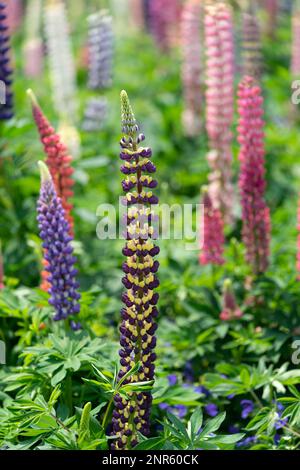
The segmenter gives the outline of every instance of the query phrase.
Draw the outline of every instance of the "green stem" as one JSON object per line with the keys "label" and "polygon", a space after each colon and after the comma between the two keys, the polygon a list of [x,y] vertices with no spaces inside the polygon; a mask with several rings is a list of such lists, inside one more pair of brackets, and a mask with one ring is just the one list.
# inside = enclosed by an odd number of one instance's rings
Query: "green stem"
{"label": "green stem", "polygon": [[108,420],[109,416],[113,403],[114,399],[114,394],[108,403],[105,414],[103,418],[102,425],[104,432],[108,424]]}

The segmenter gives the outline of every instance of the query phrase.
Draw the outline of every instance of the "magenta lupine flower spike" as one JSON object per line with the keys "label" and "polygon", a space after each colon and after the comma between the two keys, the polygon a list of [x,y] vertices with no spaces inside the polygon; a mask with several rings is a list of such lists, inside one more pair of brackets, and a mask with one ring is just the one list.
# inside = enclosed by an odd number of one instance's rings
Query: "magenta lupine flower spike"
{"label": "magenta lupine flower spike", "polygon": [[182,80],[184,99],[183,124],[186,135],[193,137],[199,135],[202,127],[201,114],[203,106],[203,99],[201,85],[202,66],[201,65],[202,50],[200,33],[201,29],[201,16],[202,8],[200,0],[188,0],[184,5],[182,13],[181,26],[182,71]]}
{"label": "magenta lupine flower spike", "polygon": [[[155,332],[157,328],[156,324],[158,295],[154,290],[159,284],[156,274],[160,263],[153,258],[159,253],[159,248],[154,244],[155,232],[152,224],[153,218],[152,206],[158,203],[158,199],[151,191],[158,185],[151,175],[157,170],[151,160],[151,149],[140,145],[146,137],[140,133],[126,93],[122,91],[121,98],[123,134],[120,157],[123,162],[121,170],[126,177],[122,184],[126,196],[123,200],[127,207],[127,241],[123,253],[126,258],[123,268],[124,273],[123,282],[126,289],[122,297],[124,307],[121,311],[122,322],[120,328],[120,342],[121,348],[119,352],[121,366],[118,377],[119,381],[137,362],[141,366],[136,374],[125,380],[125,383],[136,382],[152,382],[154,378],[154,364],[156,357],[154,351],[156,344]],[[113,445],[113,449],[131,449],[138,443],[138,432],[148,436],[150,429],[150,413],[152,397],[150,392],[138,393],[129,392],[127,400],[119,395],[115,396],[115,409],[113,413],[113,434],[118,437]]]}
{"label": "magenta lupine flower spike", "polygon": [[219,210],[214,208],[209,194],[208,187],[206,186],[202,188],[203,197],[202,202],[204,206],[204,216],[203,227],[204,233],[203,246],[199,258],[200,264],[205,265],[209,264],[220,265],[224,264],[224,245],[225,241],[224,236],[224,226],[222,216]]}
{"label": "magenta lupine flower spike", "polygon": [[208,155],[208,161],[211,168],[209,190],[211,199],[214,207],[222,212],[225,222],[232,223],[233,201],[233,196],[231,168],[232,162],[232,136],[231,127],[233,122],[234,100],[234,44],[232,11],[228,5],[220,3],[207,6],[205,17],[205,38],[207,59],[206,64],[206,126],[210,144],[210,151]]}
{"label": "magenta lupine flower spike", "polygon": [[235,295],[233,289],[232,283],[230,279],[225,279],[223,286],[223,309],[220,315],[220,320],[227,321],[237,319],[242,317],[242,312],[238,306]]}
{"label": "magenta lupine flower spike", "polygon": [[73,249],[71,243],[73,239],[70,235],[70,227],[65,215],[61,200],[57,195],[52,178],[47,166],[43,162],[39,162],[41,174],[41,189],[37,207],[40,236],[43,242],[44,256],[47,263],[46,269],[49,274],[47,280],[50,285],[49,292],[51,296],[49,300],[49,304],[54,307],[56,313],[53,320],[58,321],[67,319],[71,319],[71,327],[75,330],[80,328],[80,324],[75,321],[75,316],[79,313],[80,309],[79,301],[80,295],[78,292],[79,284],[76,279],[77,271],[74,266],[77,259],[73,255]]}
{"label": "magenta lupine flower spike", "polygon": [[264,146],[263,101],[260,88],[252,77],[245,77],[239,85],[238,96],[238,110],[239,114],[238,139],[240,146],[239,161],[240,159],[240,170],[239,185],[241,197],[243,228],[243,239],[246,249],[246,257],[247,261],[252,267],[254,273],[256,274],[265,272],[268,265],[270,234],[271,227],[269,210],[265,202],[264,196],[265,192],[265,164],[264,159],[265,151]]}
{"label": "magenta lupine flower spike", "polygon": [[300,56],[299,52],[300,48],[300,2],[296,2],[293,9],[292,18],[292,42],[291,73],[293,77],[300,77]]}
{"label": "magenta lupine flower spike", "polygon": [[243,14],[243,22],[242,31],[243,39],[242,50],[243,72],[243,76],[252,76],[258,79],[260,78],[262,69],[262,63],[261,40],[260,27],[255,7],[252,1],[249,1],[246,11]]}

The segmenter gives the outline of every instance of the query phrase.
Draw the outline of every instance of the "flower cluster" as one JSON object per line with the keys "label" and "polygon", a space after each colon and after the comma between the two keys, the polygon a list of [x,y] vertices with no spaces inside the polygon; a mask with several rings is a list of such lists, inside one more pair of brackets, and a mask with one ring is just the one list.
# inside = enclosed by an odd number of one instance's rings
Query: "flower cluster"
{"label": "flower cluster", "polygon": [[[155,332],[157,328],[156,324],[158,295],[154,290],[159,284],[156,274],[160,263],[153,258],[159,253],[159,248],[154,244],[155,232],[152,222],[154,217],[151,206],[159,203],[157,198],[150,190],[158,185],[151,175],[157,170],[151,160],[151,149],[139,146],[145,138],[143,134],[138,134],[138,128],[126,92],[122,91],[121,98],[123,131],[124,135],[121,141],[121,151],[120,156],[123,163],[121,170],[126,177],[123,183],[123,188],[126,194],[124,201],[127,207],[127,242],[123,252],[127,259],[123,265],[124,276],[123,283],[126,289],[122,297],[124,307],[121,311],[122,322],[120,328],[120,342],[121,348],[119,352],[121,366],[118,377],[120,381],[128,371],[137,364],[141,365],[135,375],[125,379],[125,383],[136,382],[152,381],[154,377],[154,364],[156,357],[154,351],[156,344]],[[115,396],[115,409],[113,413],[113,434],[118,437],[112,448],[119,449],[129,449],[137,445],[137,431],[147,436],[150,431],[150,413],[152,397],[150,392],[136,393],[130,392],[127,400],[119,395]]]}
{"label": "flower cluster", "polygon": [[48,280],[50,287],[48,292],[51,296],[48,303],[55,308],[55,312],[54,321],[70,319],[72,328],[77,329],[81,326],[73,320],[80,310],[80,306],[79,302],[80,296],[78,292],[79,285],[76,279],[77,271],[74,266],[77,259],[73,255],[73,249],[71,244],[70,227],[65,215],[61,200],[57,195],[55,189],[50,173],[47,167],[43,162],[39,162],[41,173],[41,189],[37,207],[40,236],[43,241],[43,248],[45,251],[45,258],[47,262]]}
{"label": "flower cluster", "polygon": [[261,43],[260,31],[260,27],[253,2],[249,2],[248,8],[243,14],[243,24],[242,28],[243,40],[242,50],[243,60],[243,76],[252,76],[259,79],[261,75],[262,64]]}
{"label": "flower cluster", "polygon": [[[0,120],[10,120],[13,116],[13,96],[11,91],[12,79],[12,71],[9,64],[10,64],[9,53],[10,49],[9,42],[10,38],[8,32],[7,18],[6,9],[6,5],[4,2],[0,2],[0,81],[5,87],[5,104],[1,104],[4,100],[1,100],[0,109]],[[1,91],[3,95],[3,88]]]}
{"label": "flower cluster", "polygon": [[233,290],[232,283],[230,279],[226,279],[224,282],[223,287],[223,309],[220,315],[220,319],[224,321],[227,321],[237,319],[242,317],[242,312],[238,306],[237,303]]}
{"label": "flower cluster", "polygon": [[233,121],[234,99],[234,44],[232,11],[228,5],[220,3],[207,6],[205,16],[205,39],[207,60],[206,65],[206,126],[210,144],[210,151],[208,155],[208,160],[212,171],[209,178],[210,182],[209,188],[214,207],[221,210],[226,222],[231,223],[233,206],[231,173],[232,155],[231,147],[232,141],[231,125]]}
{"label": "flower cluster", "polygon": [[58,196],[61,198],[63,207],[70,226],[70,232],[72,235],[74,223],[71,213],[73,207],[69,200],[73,195],[72,188],[74,184],[74,181],[72,177],[74,171],[71,165],[72,159],[66,147],[61,141],[59,134],[57,134],[43,113],[36,99],[31,90],[28,90],[28,94],[31,98],[33,115],[35,121],[39,132],[40,138],[47,156],[46,162],[51,174]]}
{"label": "flower cluster", "polygon": [[114,36],[112,26],[112,19],[106,10],[101,10],[99,13],[91,15],[88,20],[89,22],[89,74],[88,87],[94,90],[99,90],[111,86],[112,80],[112,73],[114,49]]}
{"label": "flower cluster", "polygon": [[69,122],[73,122],[77,115],[77,101],[76,97],[77,91],[75,63],[72,52],[69,34],[69,27],[65,5],[62,0],[48,0],[44,9],[45,31],[46,41],[49,57],[50,72],[53,91],[52,94],[55,108],[58,114]]}
{"label": "flower cluster", "polygon": [[199,135],[202,126],[201,117],[201,113],[203,105],[203,99],[201,89],[201,71],[202,73],[201,61],[202,51],[200,34],[201,16],[202,7],[198,0],[189,0],[183,7],[181,23],[181,38],[182,60],[182,79],[184,98],[184,102],[183,125],[187,136],[195,136]]}
{"label": "flower cluster", "polygon": [[23,9],[22,0],[15,0],[11,1],[7,1],[7,8],[8,26],[11,33],[12,33],[18,29],[22,21]]}
{"label": "flower cluster", "polygon": [[146,20],[145,15],[146,11],[144,3],[144,0],[129,0],[129,10],[131,14],[131,18],[132,26],[137,29],[140,30],[144,30],[145,28]]}
{"label": "flower cluster", "polygon": [[243,228],[243,239],[246,249],[246,257],[247,261],[252,267],[254,274],[262,273],[267,269],[269,253],[270,233],[270,214],[264,198],[265,188],[265,176],[264,157],[265,153],[264,144],[264,134],[263,129],[264,123],[262,118],[263,114],[261,90],[252,77],[245,77],[239,85],[238,96],[239,126],[238,124],[238,139],[240,146],[239,160],[240,160],[240,170],[239,185],[241,196]]}
{"label": "flower cluster", "polygon": [[203,244],[199,258],[200,264],[205,265],[209,264],[222,265],[224,262],[223,254],[225,241],[224,236],[224,226],[221,212],[213,207],[212,201],[207,187],[202,187],[203,198],[202,203],[204,207],[204,219],[203,223],[204,235]]}
{"label": "flower cluster", "polygon": [[163,2],[160,0],[151,0],[149,8],[150,18],[150,29],[157,44],[165,52],[169,50],[176,41],[178,27],[178,23],[180,16],[180,6],[178,0],[166,0]]}
{"label": "flower cluster", "polygon": [[291,72],[294,77],[300,77],[300,57],[299,53],[300,41],[300,4],[297,9],[297,7],[293,8],[292,23],[292,40],[291,63]]}

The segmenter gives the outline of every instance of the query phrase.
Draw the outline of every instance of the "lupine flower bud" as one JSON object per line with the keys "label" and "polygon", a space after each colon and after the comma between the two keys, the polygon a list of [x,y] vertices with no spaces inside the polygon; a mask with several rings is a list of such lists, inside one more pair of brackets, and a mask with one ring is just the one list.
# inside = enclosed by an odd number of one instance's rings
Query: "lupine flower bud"
{"label": "lupine flower bud", "polygon": [[242,33],[243,37],[242,53],[243,57],[243,76],[252,76],[258,79],[260,78],[262,70],[262,63],[261,42],[260,27],[257,16],[255,8],[253,5],[253,2],[248,2],[248,6],[246,10],[243,14],[243,29]]}
{"label": "lupine flower bud", "polygon": [[73,233],[74,222],[71,213],[73,206],[70,202],[70,200],[73,196],[73,191],[74,181],[72,177],[74,171],[71,165],[72,159],[65,145],[61,142],[59,134],[57,134],[43,113],[32,91],[28,89],[28,94],[31,99],[33,116],[37,126],[42,144],[43,144],[45,153],[47,157],[46,162],[49,169],[58,195],[61,199],[70,228],[70,233]]}
{"label": "lupine flower bud", "polygon": [[221,214],[219,210],[214,208],[211,199],[208,189],[205,185],[202,189],[203,196],[202,203],[204,206],[204,219],[203,223],[204,234],[203,247],[202,247],[199,259],[200,264],[205,265],[209,264],[220,265],[224,264],[224,246],[225,242],[224,235],[224,226]]}
{"label": "lupine flower bud", "polygon": [[232,149],[231,151],[232,139],[231,125],[233,121],[234,99],[234,45],[232,11],[228,5],[220,3],[207,6],[205,17],[205,38],[207,59],[206,66],[206,82],[207,86],[206,95],[206,124],[210,145],[210,151],[208,155],[208,160],[211,170],[209,191],[212,202],[216,209],[220,209],[226,222],[232,223],[233,199],[233,192],[231,179]]}
{"label": "lupine flower bud", "polygon": [[184,97],[184,102],[183,125],[187,136],[195,136],[199,135],[202,126],[201,119],[201,113],[203,105],[203,99],[201,87],[201,74],[202,70],[201,63],[202,50],[200,32],[202,6],[199,0],[189,0],[183,7],[181,23],[181,38],[182,60],[182,81]]}
{"label": "lupine flower bud", "polygon": [[[123,138],[121,140],[121,151],[120,156],[123,163],[121,170],[126,177],[122,184],[126,196],[123,200],[127,207],[127,242],[123,252],[126,259],[123,265],[124,276],[123,283],[126,289],[122,297],[124,307],[121,311],[122,321],[120,328],[120,342],[121,348],[119,352],[121,366],[118,377],[119,381],[136,363],[141,364],[137,374],[125,380],[125,383],[147,381],[152,381],[154,377],[154,364],[156,357],[154,351],[156,344],[155,332],[157,328],[156,324],[158,295],[154,290],[159,284],[156,274],[160,263],[153,258],[159,253],[159,248],[154,244],[155,234],[152,223],[154,219],[152,206],[158,203],[158,199],[151,190],[157,186],[157,182],[152,176],[156,169],[151,160],[152,153],[150,148],[140,146],[145,138],[143,134],[138,134],[138,127],[126,92],[122,90],[121,97]],[[137,432],[148,435],[150,431],[150,413],[152,398],[150,391],[143,393],[129,393],[129,398],[125,399],[118,394],[115,398],[115,409],[113,415],[113,434],[118,437],[113,445],[113,449],[131,449],[137,444]]]}
{"label": "lupine flower bud", "polygon": [[88,19],[89,23],[89,76],[88,87],[94,90],[100,90],[111,86],[112,82],[112,73],[114,50],[114,35],[112,27],[112,18],[106,10],[101,10],[99,13],[91,15]]}
{"label": "lupine flower bud", "polygon": [[1,93],[0,116],[0,120],[10,120],[13,116],[13,96],[11,91],[12,79],[12,71],[10,68],[10,61],[9,54],[10,48],[9,41],[10,39],[8,31],[7,18],[6,5],[4,2],[0,2],[0,69]]}
{"label": "lupine flower bud", "polygon": [[296,3],[293,9],[292,20],[292,42],[291,73],[293,77],[300,77],[300,56],[299,52],[300,44],[300,2]]}
{"label": "lupine flower bud", "polygon": [[4,282],[4,267],[2,251],[2,247],[1,240],[0,241],[0,289],[3,289],[5,287]]}
{"label": "lupine flower bud", "polygon": [[242,312],[238,306],[236,300],[235,295],[233,291],[232,283],[230,279],[226,279],[224,282],[223,287],[223,309],[220,315],[220,319],[224,321],[235,320],[233,319],[241,318],[242,316]]}
{"label": "lupine flower bud", "polygon": [[[50,173],[47,167],[43,162],[39,162],[41,174],[41,189],[37,207],[40,236],[43,241],[43,247],[47,264],[46,270],[49,272],[48,280],[50,287],[48,291],[50,295],[49,304],[54,307],[56,313],[53,320],[57,321],[69,319],[74,323],[74,317],[80,312],[80,306],[79,302],[80,296],[78,292],[79,285],[76,279],[77,271],[74,266],[77,259],[73,255],[73,249],[71,243],[73,239],[70,235],[70,227],[65,215],[61,200],[57,195],[55,189]],[[74,329],[78,328],[76,322],[70,326]]]}
{"label": "lupine flower bud", "polygon": [[48,50],[50,71],[53,93],[53,99],[55,108],[58,114],[66,120],[72,123],[77,116],[77,104],[76,95],[77,91],[76,78],[76,73],[74,59],[72,52],[69,34],[69,27],[67,19],[67,15],[65,5],[62,0],[48,0],[45,7],[44,14],[46,42]]}
{"label": "lupine flower bud", "polygon": [[180,15],[180,6],[177,0],[164,0],[163,2],[160,0],[151,0],[149,7],[150,19],[150,29],[157,44],[163,51],[167,52],[173,45],[176,40],[178,32],[178,22]]}
{"label": "lupine flower bud", "polygon": [[265,153],[264,144],[264,123],[262,118],[263,114],[263,99],[261,95],[261,90],[252,77],[245,77],[239,85],[238,96],[239,126],[238,124],[238,141],[240,145],[240,151],[239,156],[240,164],[240,170],[239,185],[241,196],[243,228],[243,239],[246,249],[246,257],[247,261],[252,267],[254,274],[262,273],[266,271],[268,264],[270,236],[270,214],[264,198],[265,188],[265,166],[264,157]]}

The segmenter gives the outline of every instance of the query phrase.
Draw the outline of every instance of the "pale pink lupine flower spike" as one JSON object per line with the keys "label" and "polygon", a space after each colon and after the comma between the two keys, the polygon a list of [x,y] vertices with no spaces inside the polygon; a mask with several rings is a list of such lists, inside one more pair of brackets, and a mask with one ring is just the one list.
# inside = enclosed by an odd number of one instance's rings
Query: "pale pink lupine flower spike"
{"label": "pale pink lupine flower spike", "polygon": [[232,164],[232,136],[231,127],[233,122],[234,108],[234,43],[232,9],[223,2],[207,6],[205,16],[205,28],[206,64],[206,127],[209,140],[210,151],[208,155],[208,161],[211,168],[209,190],[214,207],[220,209],[226,223],[232,223],[233,201],[232,174],[231,168]]}
{"label": "pale pink lupine flower spike", "polygon": [[202,55],[201,32],[201,15],[202,11],[201,0],[188,0],[183,7],[181,19],[181,41],[182,63],[182,81],[184,100],[184,109],[182,118],[184,130],[186,135],[192,137],[197,136],[201,133],[202,125],[201,114],[203,106],[203,91],[201,86],[202,66],[201,61]]}
{"label": "pale pink lupine flower spike", "polygon": [[222,216],[219,210],[214,208],[209,194],[207,185],[202,188],[203,199],[202,197],[202,203],[204,206],[203,235],[203,244],[199,258],[200,265],[205,265],[209,264],[220,265],[224,264],[224,260],[223,256],[225,239],[224,238],[224,226]]}
{"label": "pale pink lupine flower spike", "polygon": [[237,303],[235,295],[233,289],[232,283],[230,279],[225,279],[223,286],[223,297],[222,301],[223,305],[223,309],[220,315],[220,319],[224,321],[228,321],[240,318],[242,317],[242,312]]}
{"label": "pale pink lupine flower spike", "polygon": [[246,249],[246,260],[252,267],[254,274],[262,273],[266,271],[268,264],[271,225],[270,222],[270,213],[265,201],[265,162],[264,133],[263,129],[264,125],[263,117],[263,100],[260,87],[257,84],[255,79],[251,77],[245,77],[239,85],[238,96],[238,110],[239,114],[238,139],[240,146],[239,161],[240,159],[240,170],[239,185],[241,198],[243,229],[242,231],[243,239]]}

